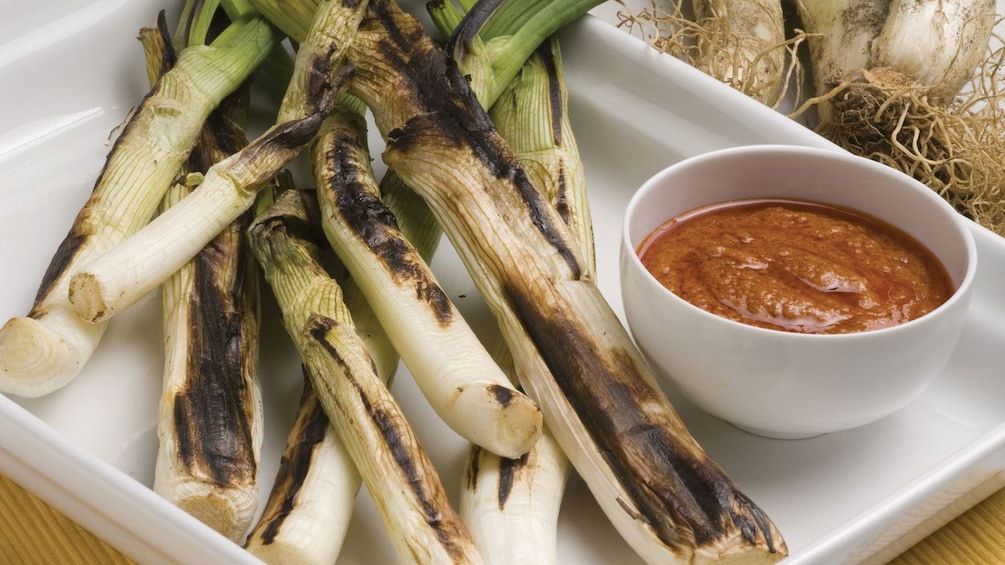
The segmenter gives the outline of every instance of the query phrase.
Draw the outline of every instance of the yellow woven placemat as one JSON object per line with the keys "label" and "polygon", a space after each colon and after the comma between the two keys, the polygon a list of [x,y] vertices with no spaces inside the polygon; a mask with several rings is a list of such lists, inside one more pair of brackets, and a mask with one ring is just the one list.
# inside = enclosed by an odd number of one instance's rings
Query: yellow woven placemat
{"label": "yellow woven placemat", "polygon": [[5,476],[0,475],[0,564],[9,565],[76,564],[87,565],[123,565],[133,563],[115,549],[49,506],[44,502]]}
{"label": "yellow woven placemat", "polygon": [[[113,548],[55,510],[5,476],[0,475],[0,564],[9,565],[75,564],[129,565],[133,563]],[[890,565],[986,565],[1005,564],[1005,488],[937,531],[892,561]]]}
{"label": "yellow woven placemat", "polygon": [[932,534],[892,561],[890,565],[988,565],[1005,564],[1005,488],[990,496],[976,506]]}

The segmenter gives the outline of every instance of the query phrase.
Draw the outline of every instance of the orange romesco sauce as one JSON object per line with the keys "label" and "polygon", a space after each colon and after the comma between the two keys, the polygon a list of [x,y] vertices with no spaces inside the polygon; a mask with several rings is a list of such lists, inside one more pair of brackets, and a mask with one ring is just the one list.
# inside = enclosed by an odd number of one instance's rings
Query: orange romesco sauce
{"label": "orange romesco sauce", "polygon": [[667,222],[647,238],[637,251],[644,265],[663,285],[685,300],[705,310],[730,319],[761,327],[804,333],[844,333],[877,329],[900,324],[933,310],[948,299],[954,289],[947,273],[937,259],[917,241],[894,227],[850,210],[805,201],[764,199],[732,202],[700,208]]}

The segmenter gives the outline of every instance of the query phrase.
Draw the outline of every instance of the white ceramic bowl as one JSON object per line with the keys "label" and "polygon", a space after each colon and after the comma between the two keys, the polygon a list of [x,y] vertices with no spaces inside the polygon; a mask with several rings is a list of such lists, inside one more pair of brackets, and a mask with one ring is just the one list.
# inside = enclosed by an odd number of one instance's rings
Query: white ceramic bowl
{"label": "white ceramic bowl", "polygon": [[[752,433],[779,438],[801,438],[863,426],[893,413],[921,394],[938,376],[954,350],[968,311],[977,259],[975,243],[965,221],[939,196],[917,181],[888,167],[844,152],[789,146],[747,146],[704,154],[674,164],[649,179],[632,198],[626,211],[620,262],[622,297],[630,332],[659,377],[698,407]],[[950,299],[932,312],[904,324],[873,331],[842,334],[801,334],[761,328],[722,318],[690,304],[666,289],[645,268],[635,252],[647,236],[670,218],[701,206],[733,200],[766,197],[794,198],[853,208],[896,226],[919,241],[942,262],[957,289]]]}

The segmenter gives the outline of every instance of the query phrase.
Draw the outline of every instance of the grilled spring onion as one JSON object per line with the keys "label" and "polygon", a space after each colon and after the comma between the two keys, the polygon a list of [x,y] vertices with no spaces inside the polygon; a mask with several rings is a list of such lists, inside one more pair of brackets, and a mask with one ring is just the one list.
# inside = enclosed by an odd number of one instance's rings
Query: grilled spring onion
{"label": "grilled spring onion", "polygon": [[[558,38],[552,35],[533,55],[491,108],[490,115],[500,134],[510,145],[519,161],[574,235],[583,258],[584,276],[595,277],[595,265],[592,223],[587,197],[584,173],[567,110],[567,90],[563,75]],[[520,460],[506,460],[474,449],[469,458],[461,500],[461,515],[484,554],[495,563],[557,563],[557,523],[570,463],[548,430],[533,450]]]}
{"label": "grilled spring onion", "polygon": [[582,278],[581,258],[563,222],[530,182],[470,91],[468,81],[424,32],[417,21],[403,13],[393,2],[373,1],[347,56],[357,66],[352,91],[367,103],[388,143],[383,159],[406,183],[424,196],[498,319],[515,360],[522,385],[541,404],[547,425],[616,528],[644,559],[653,563],[725,558],[775,561],[785,554],[785,545],[773,524],[697,445],[654,380],[621,324],[592,281]]}
{"label": "grilled spring onion", "polygon": [[459,509],[460,515],[486,562],[502,565],[515,563],[530,564],[557,563],[557,526],[562,497],[569,474],[568,460],[547,428],[532,451],[517,459],[504,458],[473,445],[465,464]]}
{"label": "grilled spring onion", "polygon": [[245,542],[245,549],[263,561],[274,565],[313,564],[331,564],[335,562],[343,543],[361,481],[360,475],[326,416],[305,372],[305,384],[295,421],[289,433],[278,472],[260,518]]}
{"label": "grilled spring onion", "polygon": [[995,19],[995,0],[962,0],[958,2],[886,0],[797,1],[802,26],[810,33],[809,52],[816,95],[794,114],[799,116],[812,107],[819,117],[815,130],[845,149],[901,170],[929,186],[967,216],[990,229],[1005,235],[1005,201],[999,192],[1005,177],[1005,136],[1002,131],[1002,97],[1005,90],[1005,73],[1001,72],[1002,49],[990,46]]}
{"label": "grilled spring onion", "polygon": [[[289,433],[279,469],[261,517],[249,535],[245,547],[258,558],[270,564],[314,564],[323,565],[334,563],[341,550],[361,481],[358,471],[322,408],[304,366],[305,384],[295,421]],[[339,264],[345,304],[350,312],[358,334],[370,353],[377,375],[389,386],[398,366],[399,358],[382,327],[357,286],[341,272],[341,263],[328,247],[316,250],[322,257],[321,263],[328,265]],[[324,240],[319,219],[311,219],[307,224],[317,232],[311,234],[310,241]],[[316,216],[318,212],[311,206],[304,206]]]}
{"label": "grilled spring onion", "polygon": [[343,65],[344,53],[363,12],[361,5],[334,0],[325,3],[311,29],[312,34],[298,50],[294,73],[277,116],[277,123],[239,152],[213,166],[198,189],[128,239],[82,266],[69,284],[69,301],[75,312],[85,320],[100,323],[139,300],[194,256],[207,242],[252,205],[260,189],[312,141],[352,72],[352,67]]}
{"label": "grilled spring onion", "polygon": [[[258,271],[242,236],[250,218],[247,214],[227,228],[163,285],[165,352],[164,386],[159,410],[158,427],[159,444],[153,489],[164,497],[233,541],[239,541],[252,523],[259,497],[256,477],[263,433],[260,387],[257,376],[258,346]],[[245,86],[225,98],[208,119],[183,171],[196,171],[197,177],[215,163],[240,149],[246,143],[244,119],[248,97]],[[150,68],[160,68],[158,48],[164,48],[169,40],[160,34],[141,32]],[[192,190],[180,181],[164,197],[167,208]],[[212,13],[205,11],[184,20],[196,27],[212,18]],[[201,35],[200,29],[189,29],[185,40]]]}
{"label": "grilled spring onion", "polygon": [[197,139],[206,116],[259,65],[279,39],[277,32],[263,17],[238,18],[207,46],[195,46],[182,50],[171,70],[163,74],[121,130],[90,196],[54,255],[27,316],[11,318],[0,331],[0,391],[35,398],[63,387],[74,378],[92,354],[106,329],[105,322],[94,324],[77,316],[66,300],[71,276],[81,267],[112,248],[147,224]]}
{"label": "grilled spring onion", "polygon": [[[557,560],[557,521],[569,469],[568,461],[546,427],[530,451],[516,459],[503,457],[473,444],[465,463],[459,507],[460,515],[487,563],[548,563]],[[438,224],[419,195],[407,187],[392,170],[382,178],[380,186],[384,202],[394,212],[402,231],[420,254],[428,261],[439,243],[441,232]],[[503,346],[496,353],[497,364],[508,374],[512,374],[512,360]]]}
{"label": "grilled spring onion", "polygon": [[[356,494],[361,483],[359,473],[321,406],[304,367],[305,385],[295,422],[289,433],[279,469],[260,520],[249,535],[245,547],[258,558],[273,564],[329,564],[334,562],[340,552],[352,513]],[[380,379],[389,385],[398,367],[399,357],[379,322],[357,286],[351,279],[345,277],[341,263],[330,248],[317,248],[322,264],[340,266],[337,275],[329,268],[329,273],[342,281],[343,294],[360,338],[365,343]],[[309,216],[310,241],[324,241],[316,206],[305,206]]]}
{"label": "grilled spring onion", "polygon": [[448,426],[470,441],[505,457],[518,457],[526,453],[541,435],[542,416],[535,402],[513,387],[460,315],[421,256],[402,233],[392,212],[380,201],[379,188],[371,170],[362,103],[351,98],[336,107],[313,148],[312,159],[322,212],[323,226],[328,239],[368,301],[432,408]]}
{"label": "grilled spring onion", "polygon": [[[257,273],[247,251],[243,235],[247,217],[230,226],[164,285],[165,333],[165,379],[158,421],[159,444],[153,490],[236,543],[242,539],[252,522],[259,498],[257,474],[263,431],[260,390],[257,375],[257,334],[258,330]],[[189,190],[181,184],[169,191],[169,201],[179,199]]]}
{"label": "grilled spring onion", "polygon": [[315,262],[318,244],[304,239],[303,226],[308,224],[304,200],[313,197],[291,191],[282,195],[272,207],[256,219],[249,232],[253,248],[282,311],[283,322],[302,356],[320,402],[360,473],[382,516],[398,556],[402,562],[427,563],[478,563],[480,559],[467,531],[451,507],[435,470],[387,388],[376,373],[373,361],[358,334],[342,298],[341,287]]}
{"label": "grilled spring onion", "polygon": [[[569,461],[546,428],[540,440],[529,453],[518,459],[505,459],[473,446],[467,460],[461,494],[460,513],[486,560],[493,563],[557,563],[557,522],[569,469]],[[577,238],[587,274],[592,277],[595,269],[592,225],[582,167],[567,111],[567,93],[561,71],[561,60],[557,38],[553,35],[530,58],[491,108],[490,115],[501,136],[509,142],[517,158]],[[462,19],[448,2],[426,5],[441,32],[449,36]],[[499,350],[500,364],[512,372],[512,358],[504,344]],[[483,21],[488,21],[493,12],[485,10]]]}

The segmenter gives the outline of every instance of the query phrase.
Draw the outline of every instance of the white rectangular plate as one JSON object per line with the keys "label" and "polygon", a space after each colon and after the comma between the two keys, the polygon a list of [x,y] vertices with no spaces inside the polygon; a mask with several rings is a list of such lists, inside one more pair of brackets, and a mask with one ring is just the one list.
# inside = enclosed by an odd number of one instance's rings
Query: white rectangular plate
{"label": "white rectangular plate", "polygon": [[[889,558],[998,487],[1005,462],[1005,383],[998,372],[1005,363],[1005,295],[997,290],[1005,275],[1005,242],[974,225],[980,256],[977,291],[960,348],[932,390],[892,417],[857,430],[800,441],[773,440],[751,436],[676,400],[681,414],[703,446],[774,519],[788,541],[791,563],[840,563]],[[159,2],[69,1],[53,5],[23,2],[9,7],[0,29],[0,92],[5,100],[0,122],[0,264],[3,268],[0,319],[25,314],[50,257],[87,196],[103,161],[110,131],[145,92],[141,53],[134,38],[139,27],[153,22]],[[98,352],[74,383],[37,401],[0,396],[0,470],[100,536],[143,563],[254,562],[245,552],[151,493],[155,444],[155,419],[162,360],[158,296],[152,296],[114,320]],[[806,129],[591,17],[562,32],[562,43],[572,116],[585,164],[595,218],[600,286],[620,314],[617,257],[622,210],[636,187],[656,171],[684,157],[723,147],[758,143],[829,144]],[[299,363],[269,307],[262,372],[268,424],[260,473],[263,497],[270,485],[301,388]],[[559,525],[561,563],[633,563],[638,561],[606,521],[579,480],[572,479]],[[467,445],[435,419],[403,367],[393,387],[450,491],[456,491]],[[339,563],[386,563],[395,560],[371,502],[363,492]],[[432,264],[443,285],[478,331],[488,334],[493,323],[454,253],[446,244]],[[596,11],[610,17],[613,6]]]}

